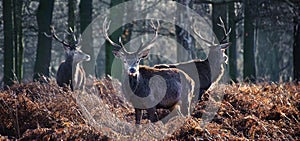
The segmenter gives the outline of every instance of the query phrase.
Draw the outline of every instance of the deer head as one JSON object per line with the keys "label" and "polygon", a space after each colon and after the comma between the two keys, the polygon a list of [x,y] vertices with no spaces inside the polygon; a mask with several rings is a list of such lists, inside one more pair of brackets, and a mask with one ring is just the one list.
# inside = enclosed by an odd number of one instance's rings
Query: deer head
{"label": "deer head", "polygon": [[206,39],[199,33],[195,30],[195,24],[194,27],[194,33],[202,40],[209,45],[209,49],[208,56],[207,58],[210,64],[212,77],[212,82],[214,82],[218,81],[223,74],[224,72],[223,64],[226,63],[227,65],[228,58],[226,54],[225,55],[225,50],[232,44],[228,42],[225,42],[226,38],[227,38],[231,31],[231,29],[230,29],[227,31],[224,23],[222,19],[220,17],[220,24],[217,25],[224,29],[223,30],[225,35],[221,41],[219,42],[221,43],[215,43],[215,39],[214,37],[212,41],[210,41]]}
{"label": "deer head", "polygon": [[110,27],[110,20],[108,23],[107,19],[105,19],[103,25],[103,30],[105,39],[114,47],[113,49],[113,53],[114,55],[122,60],[124,65],[124,71],[128,73],[131,76],[137,76],[138,74],[140,60],[147,58],[149,54],[151,48],[151,44],[157,39],[158,34],[158,30],[160,26],[160,24],[157,20],[157,25],[156,27],[152,20],[150,26],[155,30],[155,33],[152,39],[152,40],[149,41],[141,44],[136,52],[128,52],[125,48],[121,40],[121,38],[119,38],[119,44],[116,43],[111,40],[108,35],[109,25]]}
{"label": "deer head", "polygon": [[[220,18],[219,18],[221,23],[217,25],[221,27],[222,27],[225,35],[223,38],[220,42],[221,43],[215,43],[215,39],[214,37],[212,41],[210,41],[206,39],[199,33],[195,30],[195,24],[194,27],[194,32],[196,35],[197,36],[206,43],[208,44],[210,49],[209,48],[208,59],[211,60],[216,60],[212,58],[217,58],[218,60],[222,60],[222,62],[227,63],[227,59],[228,60],[226,53],[225,55],[225,50],[232,44],[230,43],[225,41],[230,33],[231,32],[231,28],[227,31],[224,23],[222,19]],[[217,55],[219,56],[216,56]]]}
{"label": "deer head", "polygon": [[68,35],[64,36],[69,38],[68,43],[65,39],[63,40],[58,37],[55,30],[53,26],[51,26],[51,34],[49,35],[45,33],[43,34],[48,37],[52,37],[63,45],[65,51],[66,57],[66,61],[71,61],[75,64],[76,64],[83,61],[88,61],[90,60],[90,56],[86,54],[81,51],[81,45],[80,45],[82,38],[81,40],[81,36],[80,36],[77,38],[72,28],[69,28],[66,32],[66,34]]}

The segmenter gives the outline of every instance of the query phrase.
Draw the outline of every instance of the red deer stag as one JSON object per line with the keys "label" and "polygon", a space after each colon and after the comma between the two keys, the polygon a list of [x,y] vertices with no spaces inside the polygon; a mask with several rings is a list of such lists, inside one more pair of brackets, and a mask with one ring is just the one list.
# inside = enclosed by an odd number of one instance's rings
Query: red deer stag
{"label": "red deer stag", "polygon": [[136,124],[140,124],[142,117],[142,111],[146,110],[149,116],[150,121],[154,122],[158,119],[156,115],[156,109],[161,108],[170,110],[171,114],[167,117],[172,117],[173,113],[181,115],[186,115],[190,114],[190,103],[193,90],[194,83],[192,79],[186,74],[182,71],[176,68],[172,69],[158,69],[146,66],[140,65],[139,66],[140,60],[147,58],[149,53],[151,44],[155,41],[158,35],[158,29],[160,26],[159,22],[157,22],[157,28],[153,22],[151,22],[152,28],[156,30],[153,38],[151,41],[144,43],[140,45],[136,52],[128,52],[120,40],[119,41],[120,44],[114,43],[109,37],[107,33],[110,25],[106,18],[103,24],[103,30],[105,39],[112,44],[113,48],[113,53],[116,57],[120,58],[123,62],[123,80],[122,87],[125,97],[132,103],[135,108],[135,112]]}
{"label": "red deer stag", "polygon": [[65,42],[67,41],[61,39],[57,36],[53,27],[51,27],[51,35],[44,34],[48,37],[52,37],[63,45],[66,57],[66,60],[60,64],[56,76],[56,80],[57,84],[61,87],[65,85],[70,86],[72,91],[76,90],[77,89],[82,89],[84,86],[86,75],[85,77],[85,72],[82,66],[81,62],[84,61],[88,61],[90,60],[90,56],[81,51],[81,46],[80,44],[81,38],[77,39],[75,35],[75,34],[71,28],[70,27],[68,32],[67,30],[67,33],[70,38],[69,42]]}
{"label": "red deer stag", "polygon": [[[203,60],[194,60],[186,62],[184,62],[176,64],[165,64],[155,65],[154,68],[177,68],[184,71],[186,73],[195,81],[195,89],[196,93],[195,94],[199,93],[198,99],[200,99],[202,95],[211,85],[212,84],[217,83],[220,79],[224,72],[223,64],[228,62],[227,61],[227,55],[223,52],[232,44],[230,43],[223,43],[231,31],[231,29],[230,28],[228,32],[226,29],[224,23],[220,17],[220,22],[222,23],[218,25],[224,29],[225,37],[221,40],[221,44],[215,43],[214,44],[214,40],[210,41],[202,37],[201,34],[196,31],[194,25],[194,33],[202,40],[206,43],[209,44],[209,50],[207,59]],[[198,73],[193,72],[195,69]]]}

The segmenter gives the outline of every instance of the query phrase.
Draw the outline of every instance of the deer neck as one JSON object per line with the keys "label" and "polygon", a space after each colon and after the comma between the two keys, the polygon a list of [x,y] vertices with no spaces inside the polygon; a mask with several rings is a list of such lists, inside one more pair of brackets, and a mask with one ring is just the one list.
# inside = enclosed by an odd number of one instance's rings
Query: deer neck
{"label": "deer neck", "polygon": [[221,52],[209,52],[208,58],[207,58],[210,65],[211,73],[211,79],[212,83],[219,81],[224,71],[223,67],[222,66],[223,62],[221,61],[224,60],[223,55],[224,54],[220,51]]}
{"label": "deer neck", "polygon": [[77,78],[79,74],[78,75],[79,71],[80,69],[81,71],[82,67],[81,63],[72,61],[72,73],[73,71],[72,75],[73,74],[72,76],[75,80]]}
{"label": "deer neck", "polygon": [[139,73],[141,72],[136,73],[138,74],[134,76],[130,75],[128,75],[127,70],[124,70],[122,75],[126,77],[122,80],[124,81],[123,83],[125,87],[126,88],[130,88],[132,92],[136,95],[143,97],[144,97],[143,93],[139,92],[141,91],[144,91],[145,87],[144,89],[145,81],[144,83],[145,79],[141,76],[143,75]]}

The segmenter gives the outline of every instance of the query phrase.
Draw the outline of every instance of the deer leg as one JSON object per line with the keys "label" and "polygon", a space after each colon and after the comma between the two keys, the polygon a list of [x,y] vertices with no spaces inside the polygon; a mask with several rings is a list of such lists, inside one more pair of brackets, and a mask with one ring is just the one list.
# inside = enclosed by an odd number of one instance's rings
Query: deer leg
{"label": "deer leg", "polygon": [[71,90],[74,91],[74,84],[72,79],[71,77],[70,84],[69,82]]}
{"label": "deer leg", "polygon": [[200,88],[198,99],[199,100],[201,100],[203,94],[205,93],[206,89],[204,89]]}
{"label": "deer leg", "polygon": [[136,124],[140,124],[140,120],[142,119],[142,110],[140,109],[135,108],[135,112]]}
{"label": "deer leg", "polygon": [[180,105],[177,103],[178,104],[174,104],[171,108],[167,109],[171,112],[166,116],[162,119],[163,124],[164,123],[168,123],[167,122],[174,117],[179,116],[183,116],[183,115],[180,110]]}
{"label": "deer leg", "polygon": [[147,109],[147,112],[149,116],[150,121],[153,122],[154,122],[158,120],[156,114],[156,108],[149,108],[151,109]]}
{"label": "deer leg", "polygon": [[[174,115],[173,116],[176,116],[176,115],[183,116],[183,114],[181,113],[180,105],[176,104],[174,105],[169,109],[170,113],[173,113],[174,108],[176,110],[176,113],[174,113]],[[175,111],[174,112],[175,112]],[[172,114],[171,115],[172,115]]]}

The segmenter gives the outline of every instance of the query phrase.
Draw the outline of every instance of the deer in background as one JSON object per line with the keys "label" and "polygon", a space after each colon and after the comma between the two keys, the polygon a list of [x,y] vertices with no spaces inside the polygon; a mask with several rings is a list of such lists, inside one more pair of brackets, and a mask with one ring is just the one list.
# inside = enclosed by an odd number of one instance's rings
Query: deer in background
{"label": "deer in background", "polygon": [[61,63],[58,69],[56,76],[56,81],[59,86],[62,87],[66,85],[71,87],[72,92],[73,91],[77,89],[81,89],[84,87],[85,81],[86,75],[85,77],[85,72],[82,66],[82,61],[88,61],[90,60],[90,56],[81,51],[81,47],[80,43],[81,41],[81,37],[77,38],[72,28],[69,28],[69,31],[66,31],[68,36],[70,37],[68,42],[59,38],[55,32],[54,27],[51,27],[51,35],[45,34],[48,37],[52,37],[63,45],[65,53],[66,58],[64,62]]}
{"label": "deer in background", "polygon": [[[225,25],[221,18],[220,19],[221,24],[217,24],[224,29],[224,33],[225,35],[223,39],[221,41],[219,45],[219,43],[215,43],[215,41],[210,41],[202,37],[200,33],[198,33],[195,29],[195,24],[194,27],[194,31],[195,35],[199,37],[202,40],[209,45],[209,50],[207,59],[203,60],[194,60],[186,62],[184,62],[176,64],[165,64],[155,65],[154,68],[177,68],[184,71],[186,73],[195,81],[195,93],[193,94],[199,94],[198,99],[200,99],[203,93],[213,84],[217,83],[221,78],[224,72],[224,68],[222,64],[227,63],[227,55],[225,54],[225,50],[232,44],[230,43],[223,43],[230,33],[232,29],[229,29],[229,31],[226,30]],[[197,73],[192,71],[197,70]]]}
{"label": "deer in background", "polygon": [[142,118],[143,110],[146,110],[149,116],[150,121],[154,122],[158,119],[156,115],[156,109],[161,108],[170,110],[171,114],[177,111],[178,114],[187,115],[189,114],[190,104],[194,83],[193,81],[187,74],[180,70],[175,68],[169,69],[159,69],[141,65],[139,65],[140,61],[148,57],[151,48],[151,44],[155,41],[158,35],[158,29],[160,26],[159,21],[156,28],[155,25],[152,21],[151,25],[155,32],[153,39],[146,43],[142,43],[139,47],[136,52],[128,52],[125,48],[120,39],[118,44],[113,42],[109,37],[107,33],[110,25],[106,18],[103,24],[103,31],[105,39],[113,46],[113,53],[116,57],[120,58],[123,62],[123,80],[122,87],[125,97],[132,103],[135,108],[135,112],[136,124],[140,124]]}

